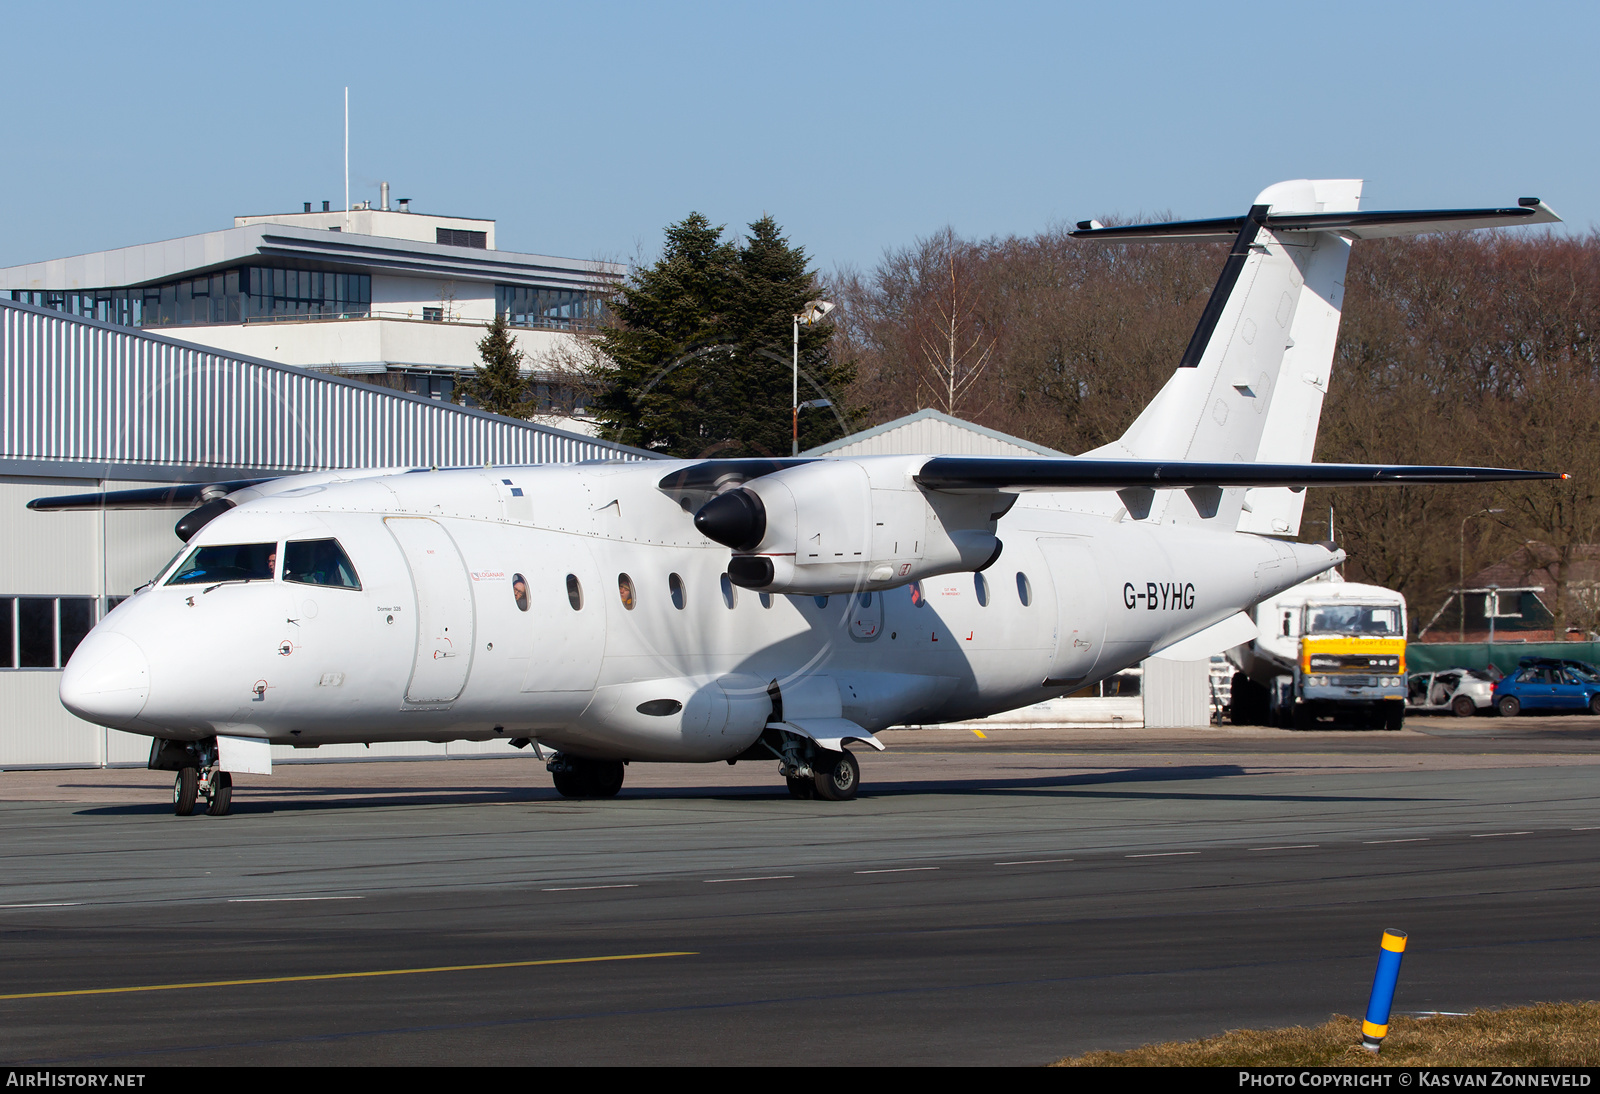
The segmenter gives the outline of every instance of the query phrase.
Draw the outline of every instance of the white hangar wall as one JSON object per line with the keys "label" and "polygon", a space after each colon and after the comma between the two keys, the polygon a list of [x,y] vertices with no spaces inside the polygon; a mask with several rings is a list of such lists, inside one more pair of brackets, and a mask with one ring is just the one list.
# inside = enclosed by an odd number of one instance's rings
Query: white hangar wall
{"label": "white hangar wall", "polygon": [[[146,582],[184,546],[172,531],[183,510],[39,513],[25,507],[34,498],[189,481],[219,481],[338,468],[462,466],[650,458],[650,454],[537,424],[508,419],[394,390],[242,356],[24,304],[0,300],[0,767],[142,765],[149,754],[149,738],[95,726],[69,715],[58,700],[60,670],[76,641],[112,604]],[[281,759],[466,755],[513,751],[503,741],[449,745],[339,746],[306,752],[278,748]]]}

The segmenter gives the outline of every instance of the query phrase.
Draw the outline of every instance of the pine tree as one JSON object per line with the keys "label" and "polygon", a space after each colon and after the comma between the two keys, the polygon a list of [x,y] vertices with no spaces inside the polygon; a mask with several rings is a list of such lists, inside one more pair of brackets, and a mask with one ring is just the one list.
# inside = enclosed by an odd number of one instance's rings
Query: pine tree
{"label": "pine tree", "polygon": [[477,345],[482,363],[475,367],[474,376],[458,383],[452,393],[452,400],[459,403],[464,396],[472,398],[480,408],[488,412],[518,418],[526,418],[531,410],[528,379],[520,369],[526,354],[519,348],[503,313],[497,313],[485,336]]}
{"label": "pine tree", "polygon": [[[616,367],[599,378],[606,386],[594,407],[608,438],[678,456],[783,456],[790,448],[792,317],[819,293],[803,249],[791,247],[771,216],[750,225],[750,237],[737,246],[696,212],[666,231],[667,245],[660,261],[633,274],[612,306],[615,324],[601,329],[600,348]],[[800,328],[801,402],[824,397],[838,404],[851,373],[831,358],[831,325]],[[839,416],[826,409],[801,413],[803,448],[841,435]]]}

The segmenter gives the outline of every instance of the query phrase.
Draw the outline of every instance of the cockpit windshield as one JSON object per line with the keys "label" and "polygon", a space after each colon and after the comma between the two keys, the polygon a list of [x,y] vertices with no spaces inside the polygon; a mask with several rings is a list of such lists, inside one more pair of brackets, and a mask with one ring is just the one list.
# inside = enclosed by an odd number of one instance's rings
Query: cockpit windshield
{"label": "cockpit windshield", "polygon": [[347,555],[334,538],[310,541],[290,541],[285,545],[284,581],[314,585],[338,587],[358,590],[362,587],[355,570]]}
{"label": "cockpit windshield", "polygon": [[277,549],[276,542],[235,545],[209,545],[196,548],[165,583],[168,585],[207,584],[238,581],[273,580]]}
{"label": "cockpit windshield", "polygon": [[1397,605],[1367,605],[1350,603],[1308,605],[1305,610],[1304,634],[1379,635],[1400,636],[1402,632],[1401,608]]}

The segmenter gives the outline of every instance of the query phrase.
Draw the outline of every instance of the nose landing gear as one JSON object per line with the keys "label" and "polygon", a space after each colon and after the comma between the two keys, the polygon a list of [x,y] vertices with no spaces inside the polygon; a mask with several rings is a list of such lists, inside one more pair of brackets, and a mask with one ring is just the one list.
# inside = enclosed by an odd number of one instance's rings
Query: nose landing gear
{"label": "nose landing gear", "polygon": [[149,768],[174,770],[176,774],[173,790],[174,813],[178,816],[191,816],[199,799],[207,802],[206,811],[209,816],[226,816],[231,810],[232,779],[229,772],[220,769],[216,738],[195,742],[180,742],[157,738],[153,745]]}

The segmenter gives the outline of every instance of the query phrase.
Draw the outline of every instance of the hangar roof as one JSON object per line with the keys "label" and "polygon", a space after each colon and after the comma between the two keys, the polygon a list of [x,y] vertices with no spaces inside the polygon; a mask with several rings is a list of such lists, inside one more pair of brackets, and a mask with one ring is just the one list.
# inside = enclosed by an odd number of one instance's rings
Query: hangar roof
{"label": "hangar roof", "polygon": [[166,482],[201,482],[239,478],[241,471],[260,470],[290,473],[338,468],[453,467],[660,458],[654,453],[332,375],[218,351],[159,335],[0,299],[0,476],[52,476]]}
{"label": "hangar roof", "polygon": [[1064,453],[931,409],[925,409],[809,450],[803,454],[836,456],[948,454],[964,455],[1038,456],[1061,457]]}

